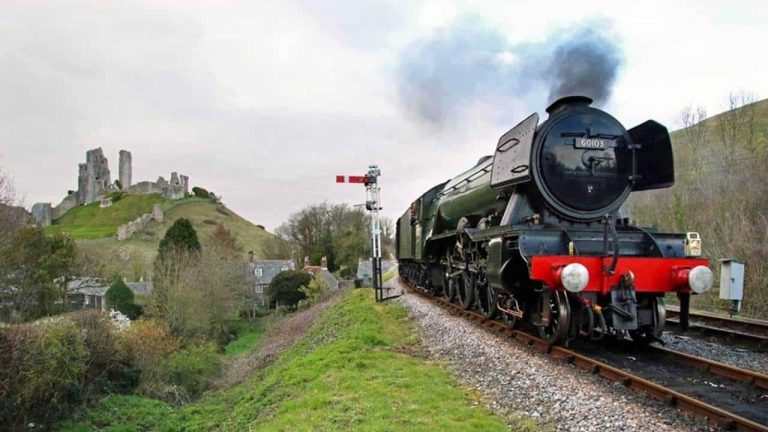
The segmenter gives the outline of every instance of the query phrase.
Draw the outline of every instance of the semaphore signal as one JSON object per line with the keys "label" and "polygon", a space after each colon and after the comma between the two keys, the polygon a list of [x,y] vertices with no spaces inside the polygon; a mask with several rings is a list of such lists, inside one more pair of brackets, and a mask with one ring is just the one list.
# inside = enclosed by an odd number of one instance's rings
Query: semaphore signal
{"label": "semaphore signal", "polygon": [[361,176],[350,176],[336,175],[336,183],[346,183],[363,184],[366,189],[366,208],[371,214],[372,254],[371,258],[372,268],[372,282],[377,302],[385,300],[383,295],[381,263],[381,225],[380,221],[381,199],[378,177],[382,174],[377,165],[370,165],[367,175]]}

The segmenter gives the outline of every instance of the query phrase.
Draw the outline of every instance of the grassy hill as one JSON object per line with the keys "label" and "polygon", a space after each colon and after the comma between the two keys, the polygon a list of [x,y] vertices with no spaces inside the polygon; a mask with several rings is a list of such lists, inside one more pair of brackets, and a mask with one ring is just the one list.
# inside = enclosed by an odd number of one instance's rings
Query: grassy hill
{"label": "grassy hill", "polygon": [[[238,215],[224,205],[211,200],[193,197],[179,200],[168,200],[156,194],[149,195],[125,196],[110,207],[100,209],[98,202],[72,209],[46,229],[52,232],[67,232],[75,238],[81,251],[87,256],[90,273],[107,276],[113,273],[120,273],[131,279],[136,279],[147,272],[155,258],[160,241],[169,227],[179,218],[188,218],[197,232],[204,248],[219,223],[230,231],[238,240],[244,255],[252,249],[256,257],[264,257],[264,244],[276,237]],[[164,210],[164,223],[153,222],[143,231],[124,241],[118,241],[116,237],[117,227],[146,213],[150,213],[155,203],[160,203]]]}
{"label": "grassy hill", "polygon": [[729,303],[718,298],[719,259],[730,258],[746,262],[745,295],[742,313],[768,319],[768,184],[763,173],[768,163],[768,99],[736,108],[698,122],[689,122],[690,126],[673,132],[672,139],[675,157],[676,182],[672,188],[633,194],[630,203],[631,216],[640,224],[674,232],[698,231],[703,239],[704,255],[712,261],[712,267],[716,272],[715,287],[706,295],[693,297],[694,307],[721,311],[728,308]]}

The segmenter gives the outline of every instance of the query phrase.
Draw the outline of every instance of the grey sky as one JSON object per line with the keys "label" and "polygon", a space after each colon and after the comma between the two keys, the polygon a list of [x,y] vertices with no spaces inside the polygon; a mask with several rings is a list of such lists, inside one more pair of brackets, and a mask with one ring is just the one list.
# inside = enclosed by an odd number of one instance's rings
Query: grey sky
{"label": "grey sky", "polygon": [[[372,161],[381,165],[385,213],[396,218],[421,191],[465,169],[481,156],[490,153],[499,136],[532,111],[544,112],[547,92],[536,90],[520,97],[491,91],[471,95],[451,121],[438,127],[414,119],[401,99],[400,70],[409,51],[472,17],[511,46],[537,46],[559,29],[590,26],[609,31],[623,52],[623,62],[611,99],[604,107],[629,127],[652,117],[676,128],[676,115],[687,104],[704,105],[712,115],[722,109],[729,90],[750,90],[760,97],[768,96],[768,62],[756,44],[768,39],[767,10],[758,2],[538,2],[520,5],[516,2],[402,1],[371,3],[334,0],[273,2],[143,2],[1,2],[0,7],[0,165],[13,176],[27,207],[40,200],[58,203],[68,189],[76,189],[78,164],[88,149],[102,146],[116,177],[118,150],[132,150],[135,180],[152,180],[173,170],[190,175],[192,184],[205,186],[224,196],[225,203],[250,220],[273,229],[290,213],[314,201],[361,202],[364,196],[359,186],[333,184],[335,174],[361,174]],[[520,59],[503,50],[493,55],[512,64]]]}

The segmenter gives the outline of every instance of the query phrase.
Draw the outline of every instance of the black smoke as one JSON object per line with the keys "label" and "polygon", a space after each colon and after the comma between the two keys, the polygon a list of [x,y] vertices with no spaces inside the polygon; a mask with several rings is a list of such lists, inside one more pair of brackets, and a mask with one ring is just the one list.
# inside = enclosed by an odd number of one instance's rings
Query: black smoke
{"label": "black smoke", "polygon": [[604,35],[592,29],[577,31],[571,38],[556,46],[551,55],[549,73],[542,74],[542,78],[549,83],[549,102],[553,101],[561,97],[576,94],[589,96],[598,104],[606,103],[609,99],[622,62],[622,57],[620,48]]}
{"label": "black smoke", "polygon": [[603,104],[609,100],[623,62],[622,49],[608,31],[599,29],[611,29],[603,22],[599,27],[591,23],[568,29],[558,29],[542,41],[511,44],[499,29],[492,27],[477,17],[468,17],[436,32],[428,38],[415,42],[404,53],[399,64],[398,83],[400,98],[407,112],[420,121],[439,127],[449,123],[460,122],[466,109],[477,103],[494,104],[500,112],[510,105],[525,100],[544,107],[559,97],[570,95],[584,95],[593,98],[597,104]]}

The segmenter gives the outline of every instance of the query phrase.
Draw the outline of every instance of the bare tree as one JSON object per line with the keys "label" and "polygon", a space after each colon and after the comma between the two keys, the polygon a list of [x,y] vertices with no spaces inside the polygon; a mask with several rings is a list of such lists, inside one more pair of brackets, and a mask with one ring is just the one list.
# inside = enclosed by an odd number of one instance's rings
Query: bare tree
{"label": "bare tree", "polygon": [[691,169],[697,176],[701,174],[702,170],[702,155],[708,134],[708,127],[703,123],[707,118],[707,114],[706,109],[700,106],[694,110],[690,105],[683,109],[680,115],[680,120],[686,139],[687,147],[690,153]]}
{"label": "bare tree", "polygon": [[749,160],[754,149],[756,111],[754,103],[756,98],[751,92],[743,91],[729,93],[727,104],[727,111],[718,116],[716,124],[718,136],[723,147],[727,171],[731,173],[740,162]]}
{"label": "bare tree", "polygon": [[0,244],[8,244],[9,239],[17,232],[24,227],[28,219],[28,215],[24,209],[20,207],[16,207],[16,197],[12,179],[0,169]]}

